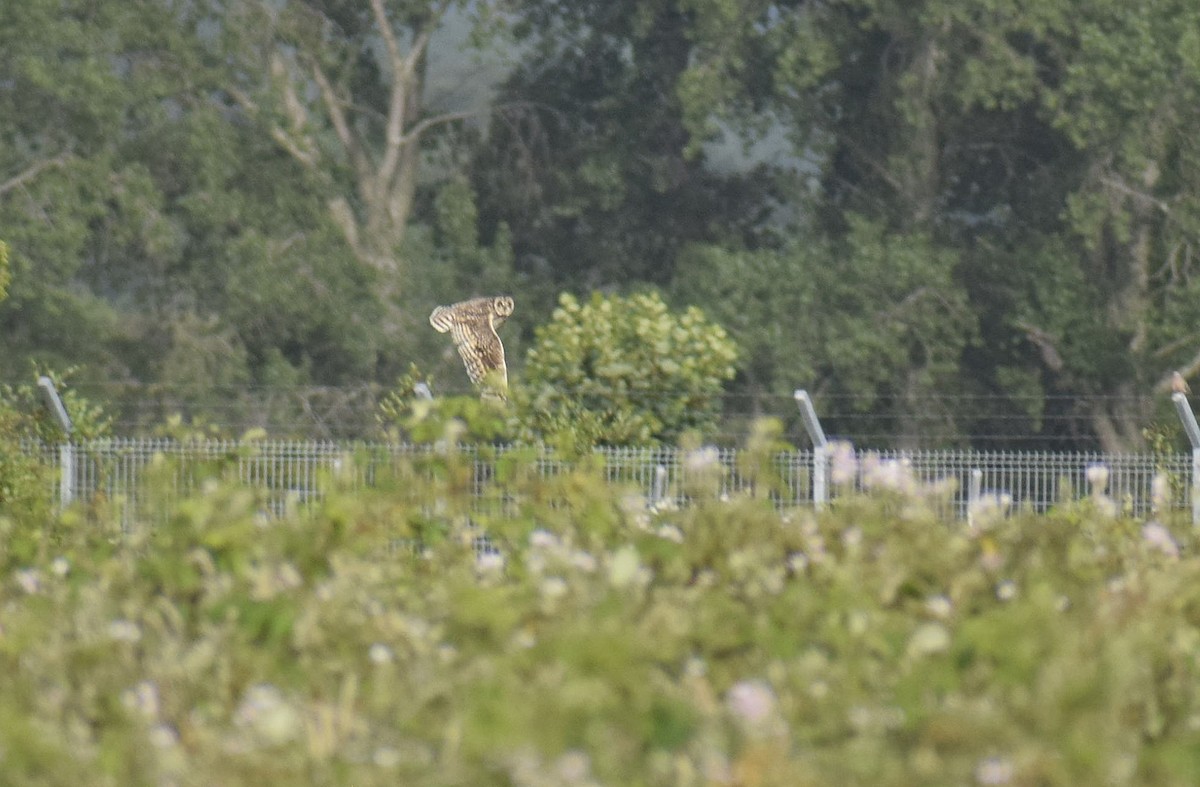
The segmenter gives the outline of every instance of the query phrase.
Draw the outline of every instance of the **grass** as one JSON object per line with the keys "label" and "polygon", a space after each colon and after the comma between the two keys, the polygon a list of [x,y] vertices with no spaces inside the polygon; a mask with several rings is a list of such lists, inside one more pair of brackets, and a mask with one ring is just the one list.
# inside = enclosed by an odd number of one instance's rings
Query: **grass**
{"label": "grass", "polygon": [[[761,499],[705,497],[683,510],[659,510],[585,466],[550,479],[512,467],[481,506],[463,488],[464,470],[450,454],[389,486],[370,490],[334,489],[315,507],[268,520],[256,493],[224,479],[220,467],[198,493],[122,530],[115,510],[77,508],[48,518],[7,509],[0,513],[0,779],[9,784],[699,785],[1200,784],[1200,562],[1191,525],[1123,519],[1100,495],[1038,517],[988,508],[967,524],[945,518],[944,490],[907,483],[839,500],[826,511],[777,511]],[[477,527],[486,529],[499,553],[476,553]]]}

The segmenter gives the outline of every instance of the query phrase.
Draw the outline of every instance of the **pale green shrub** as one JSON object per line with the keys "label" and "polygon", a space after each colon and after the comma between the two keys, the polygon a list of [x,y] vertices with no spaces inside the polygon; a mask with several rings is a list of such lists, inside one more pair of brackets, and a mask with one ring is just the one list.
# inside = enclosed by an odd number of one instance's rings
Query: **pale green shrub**
{"label": "pale green shrub", "polygon": [[[353,482],[356,457],[326,481],[324,500],[276,520],[263,517],[261,496],[236,484],[218,467],[197,494],[160,512],[162,524],[119,538],[73,510],[45,524],[48,548],[5,563],[0,589],[0,753],[10,783],[471,785],[1194,784],[1200,775],[1195,739],[1200,720],[1200,569],[1191,527],[1159,522],[1181,551],[1174,557],[1136,521],[1108,515],[1090,499],[1041,517],[1015,512],[967,525],[944,516],[946,489],[905,482],[835,501],[828,511],[776,510],[764,496],[705,497],[684,508],[648,507],[635,490],[609,486],[588,460],[549,478],[529,468],[535,454],[507,454],[482,502],[470,495],[470,459],[447,447],[417,458],[368,490]],[[499,552],[476,551],[478,528],[487,530]]]}

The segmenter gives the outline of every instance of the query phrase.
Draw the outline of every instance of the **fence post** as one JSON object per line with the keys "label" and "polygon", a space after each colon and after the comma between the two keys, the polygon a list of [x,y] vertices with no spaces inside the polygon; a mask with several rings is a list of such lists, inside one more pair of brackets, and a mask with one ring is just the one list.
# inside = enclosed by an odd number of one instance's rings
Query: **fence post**
{"label": "fence post", "polygon": [[44,375],[39,377],[37,383],[42,393],[47,407],[57,420],[65,435],[65,441],[59,446],[60,472],[60,504],[64,508],[72,503],[74,495],[74,456],[72,440],[73,424],[51,379]]}
{"label": "fence post", "polygon": [[818,509],[822,508],[828,500],[828,442],[809,396],[805,390],[799,389],[794,392],[794,397],[800,409],[805,428],[813,445],[813,473],[812,491],[814,506]]}
{"label": "fence post", "polygon": [[983,473],[981,469],[977,468],[973,468],[970,472],[969,480],[966,518],[969,525],[973,526],[973,521],[974,513],[977,508],[982,495],[982,483]]}
{"label": "fence post", "polygon": [[661,504],[666,494],[666,484],[668,473],[666,466],[660,463],[655,466],[653,483],[651,494],[651,505],[656,506]]}
{"label": "fence post", "polygon": [[1189,440],[1192,447],[1192,460],[1190,492],[1191,496],[1192,522],[1194,526],[1200,525],[1200,427],[1185,394],[1181,392],[1177,392],[1172,395],[1172,399]]}

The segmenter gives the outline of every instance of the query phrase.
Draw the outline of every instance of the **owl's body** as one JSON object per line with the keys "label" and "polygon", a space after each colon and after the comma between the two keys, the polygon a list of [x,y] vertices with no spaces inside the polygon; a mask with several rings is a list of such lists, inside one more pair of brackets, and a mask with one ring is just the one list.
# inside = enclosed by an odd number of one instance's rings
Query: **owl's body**
{"label": "owl's body", "polygon": [[496,330],[513,312],[514,300],[506,295],[471,299],[447,306],[437,306],[430,315],[430,324],[439,332],[450,333],[472,383],[483,388],[485,395],[506,399],[507,372],[503,345]]}

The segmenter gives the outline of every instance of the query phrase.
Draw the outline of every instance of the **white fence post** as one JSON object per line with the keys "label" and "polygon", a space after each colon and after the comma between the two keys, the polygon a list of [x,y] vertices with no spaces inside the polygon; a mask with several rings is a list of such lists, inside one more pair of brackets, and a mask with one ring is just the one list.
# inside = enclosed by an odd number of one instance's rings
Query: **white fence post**
{"label": "white fence post", "polygon": [[982,484],[983,472],[980,468],[975,468],[970,471],[968,491],[967,510],[967,521],[970,526],[974,526],[974,513],[977,509],[980,500],[982,496]]}
{"label": "white fence post", "polygon": [[37,383],[44,397],[46,406],[56,418],[65,435],[65,441],[59,448],[60,470],[60,505],[65,508],[72,503],[74,496],[74,454],[72,440],[73,424],[50,377],[44,375],[39,377]]}
{"label": "white fence post", "polygon": [[805,390],[799,389],[794,392],[794,397],[800,409],[805,428],[813,444],[812,492],[814,505],[818,509],[823,508],[828,499],[828,442],[809,396]]}
{"label": "white fence post", "polygon": [[1189,440],[1192,447],[1192,460],[1190,492],[1191,496],[1192,522],[1194,526],[1200,525],[1200,427],[1185,394],[1181,392],[1177,392],[1172,395],[1172,399]]}

